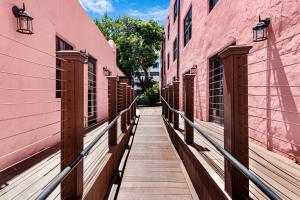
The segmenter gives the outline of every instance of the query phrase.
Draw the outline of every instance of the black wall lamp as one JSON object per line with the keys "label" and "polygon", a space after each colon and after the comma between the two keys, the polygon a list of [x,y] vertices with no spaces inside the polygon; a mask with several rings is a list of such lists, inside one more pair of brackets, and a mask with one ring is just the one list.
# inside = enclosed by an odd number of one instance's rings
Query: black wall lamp
{"label": "black wall lamp", "polygon": [[198,67],[197,65],[193,65],[193,66],[190,70],[190,74],[196,74],[196,71]]}
{"label": "black wall lamp", "polygon": [[84,50],[80,50],[81,55],[85,57],[85,59],[84,64],[88,64],[88,54],[86,49]]}
{"label": "black wall lamp", "polygon": [[253,29],[253,41],[256,42],[264,41],[264,40],[268,39],[267,36],[267,28],[269,25],[271,21],[270,22],[270,18],[267,18],[263,20],[262,21],[259,15],[259,22]]}
{"label": "black wall lamp", "polygon": [[107,66],[105,66],[104,68],[103,66],[104,76],[111,76],[111,74],[112,74],[110,70],[109,71]]}
{"label": "black wall lamp", "polygon": [[29,13],[25,10],[25,5],[23,2],[23,8],[21,8],[21,9],[16,6],[13,6],[12,9],[14,15],[17,19],[17,32],[24,34],[33,34],[33,25],[32,23],[33,17],[31,17]]}

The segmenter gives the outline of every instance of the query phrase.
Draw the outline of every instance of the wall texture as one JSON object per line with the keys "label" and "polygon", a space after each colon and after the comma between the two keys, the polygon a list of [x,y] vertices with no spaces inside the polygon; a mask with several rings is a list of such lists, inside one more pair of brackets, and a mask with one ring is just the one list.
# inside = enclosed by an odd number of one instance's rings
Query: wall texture
{"label": "wall texture", "polygon": [[[220,0],[210,13],[208,0],[181,0],[180,10],[181,8],[180,57],[180,79],[182,83],[182,74],[197,64],[195,87],[195,117],[200,120],[207,121],[209,116],[208,79],[209,58],[217,54],[223,49],[231,44],[253,46],[249,58],[249,122],[250,138],[262,144],[271,150],[277,151],[293,159],[300,161],[300,136],[297,131],[300,127],[300,78],[300,63],[300,51],[298,51],[300,44],[300,4],[298,0],[268,0],[264,1],[242,0]],[[165,26],[166,38],[164,57],[166,62],[167,55],[170,51],[170,69],[165,69],[166,83],[170,84],[177,71],[177,61],[173,62],[173,42],[177,35],[177,21],[173,22],[173,6],[176,0],[171,0],[169,11],[170,31],[170,39],[167,38],[168,19]],[[257,43],[252,42],[252,29],[258,22],[259,15],[263,19],[268,17],[272,20],[268,30],[269,40]],[[183,47],[183,21],[191,5],[193,10],[192,33],[192,38],[187,45]],[[182,94],[180,103],[182,109]]]}
{"label": "wall texture", "polygon": [[[124,75],[116,65],[116,53],[113,42],[108,43],[101,33],[84,11],[77,0],[48,0],[44,1],[34,0],[24,0],[26,5],[26,9],[34,18],[33,23],[34,31],[34,35],[24,35],[16,32],[16,19],[11,11],[13,4],[22,7],[21,2],[16,0],[4,0],[0,2],[0,22],[1,26],[0,37],[0,144],[1,148],[0,152],[0,171],[22,160],[54,145],[60,142],[60,118],[61,100],[56,98],[55,93],[56,65],[56,48],[55,44],[56,36],[58,36],[73,46],[75,50],[87,50],[88,54],[97,59],[97,97],[98,121],[104,120],[107,116],[107,80],[103,73],[103,66],[107,66],[113,75]],[[87,96],[85,106],[87,110]],[[87,76],[87,65],[86,67],[86,78]],[[87,85],[87,78],[84,83]]]}

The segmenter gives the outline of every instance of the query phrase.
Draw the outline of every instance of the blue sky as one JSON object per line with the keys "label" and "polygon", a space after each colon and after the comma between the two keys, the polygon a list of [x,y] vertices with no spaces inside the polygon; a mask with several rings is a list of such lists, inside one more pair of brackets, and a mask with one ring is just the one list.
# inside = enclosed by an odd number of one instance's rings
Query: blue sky
{"label": "blue sky", "polygon": [[157,21],[161,24],[163,24],[166,18],[169,2],[169,0],[79,0],[82,6],[93,19],[97,18],[101,18],[102,15],[107,12],[109,16],[114,18],[126,15],[146,20],[152,19]]}

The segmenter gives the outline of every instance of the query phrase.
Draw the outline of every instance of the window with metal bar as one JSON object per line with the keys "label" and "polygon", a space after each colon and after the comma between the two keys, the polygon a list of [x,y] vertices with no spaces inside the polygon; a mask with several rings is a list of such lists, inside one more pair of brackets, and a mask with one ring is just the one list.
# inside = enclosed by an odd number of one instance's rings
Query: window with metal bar
{"label": "window with metal bar", "polygon": [[[61,89],[62,91],[61,80],[61,60],[57,59],[56,60],[56,98],[61,98],[62,94]],[[73,47],[69,44],[60,38],[58,37],[56,37],[56,51],[69,50],[73,50]]]}
{"label": "window with metal bar", "polygon": [[178,38],[176,37],[173,43],[173,60],[174,62],[177,58],[178,48]]}
{"label": "window with metal bar", "polygon": [[170,64],[170,53],[168,53],[167,58],[167,67],[169,70]]}
{"label": "window with metal bar", "polygon": [[174,21],[175,23],[178,13],[178,0],[176,0],[174,4],[174,8],[173,6],[174,12]]}
{"label": "window with metal bar", "polygon": [[97,122],[97,103],[96,98],[97,92],[97,88],[96,69],[96,60],[93,58],[89,56],[88,61],[88,124],[89,126]]}
{"label": "window with metal bar", "polygon": [[170,33],[170,21],[168,21],[168,26],[167,30],[168,28],[167,32],[168,30],[167,37],[169,41]]}
{"label": "window with metal bar", "polygon": [[209,12],[213,9],[218,2],[220,0],[209,0]]}
{"label": "window with metal bar", "polygon": [[192,37],[192,7],[191,7],[186,17],[185,16],[184,25],[184,44],[186,47],[186,45],[190,40]]}
{"label": "window with metal bar", "polygon": [[215,56],[210,59],[209,66],[209,121],[217,123],[223,125],[224,121],[224,107],[223,86],[223,61],[219,56]]}

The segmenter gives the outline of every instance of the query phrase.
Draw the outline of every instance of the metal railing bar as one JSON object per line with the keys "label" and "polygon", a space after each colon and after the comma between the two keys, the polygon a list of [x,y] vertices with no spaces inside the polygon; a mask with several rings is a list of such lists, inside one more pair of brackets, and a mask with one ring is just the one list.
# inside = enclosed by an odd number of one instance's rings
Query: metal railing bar
{"label": "metal railing bar", "polygon": [[124,113],[128,112],[137,100],[137,96],[128,108],[120,112],[114,120],[98,134],[96,138],[73,160],[67,167],[51,180],[47,186],[41,192],[36,199],[37,200],[45,200],[55,189],[74,169],[83,159],[84,157],[88,155],[90,151],[98,142],[102,137],[118,120]]}
{"label": "metal railing bar", "polygon": [[52,134],[37,141],[25,146],[18,149],[12,152],[10,152],[6,154],[1,156],[0,159],[1,160],[6,157],[10,156],[19,152],[30,147],[34,146],[34,145],[42,142],[51,138],[52,140],[52,137],[56,137],[60,132],[61,134],[61,131],[58,131]]}
{"label": "metal railing bar", "polygon": [[281,200],[281,199],[270,187],[265,184],[243,165],[237,160],[227,151],[220,145],[215,141],[206,133],[204,132],[191,121],[186,117],[184,113],[174,109],[167,103],[165,99],[161,96],[161,98],[171,111],[176,113],[178,114],[187,122],[199,133],[219,151],[231,164],[241,172],[248,178],[262,191],[271,199],[274,200]]}
{"label": "metal railing bar", "polygon": [[273,71],[287,67],[294,66],[300,64],[300,62],[296,62],[294,63],[289,64],[285,65],[282,65],[282,66],[269,69],[259,71],[248,73],[248,75],[252,75],[265,72],[269,71]]}

